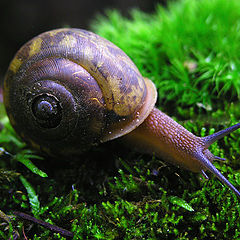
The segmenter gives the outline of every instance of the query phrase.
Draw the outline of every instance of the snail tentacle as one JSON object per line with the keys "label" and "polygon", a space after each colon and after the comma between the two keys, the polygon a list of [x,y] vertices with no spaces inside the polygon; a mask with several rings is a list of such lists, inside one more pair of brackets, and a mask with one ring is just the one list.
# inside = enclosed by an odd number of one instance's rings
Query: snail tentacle
{"label": "snail tentacle", "polygon": [[201,172],[204,178],[207,180],[209,179],[208,175],[206,174],[204,170],[201,170]]}
{"label": "snail tentacle", "polygon": [[217,156],[214,156],[214,160],[222,161],[226,161],[226,158],[222,158]]}
{"label": "snail tentacle", "polygon": [[238,123],[230,127],[219,131],[208,136],[202,138],[204,142],[206,148],[208,148],[211,144],[227,135],[236,130],[240,128],[240,123]]}
{"label": "snail tentacle", "polygon": [[240,197],[240,193],[225,177],[221,174],[219,170],[217,170],[215,166],[207,159],[203,153],[198,152],[195,157],[201,162],[201,165],[215,175],[222,183],[226,185],[239,197]]}

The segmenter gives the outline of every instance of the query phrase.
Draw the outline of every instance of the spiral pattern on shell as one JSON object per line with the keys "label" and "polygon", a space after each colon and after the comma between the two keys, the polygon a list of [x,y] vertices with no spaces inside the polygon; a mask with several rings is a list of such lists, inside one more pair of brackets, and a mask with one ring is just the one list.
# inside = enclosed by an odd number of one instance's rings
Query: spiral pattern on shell
{"label": "spiral pattern on shell", "polygon": [[143,78],[136,67],[126,54],[115,45],[103,38],[93,33],[84,30],[67,28],[49,31],[39,35],[28,42],[18,51],[10,65],[4,81],[4,102],[11,124],[22,138],[33,146],[46,152],[56,154],[73,154],[81,152],[90,146],[119,137],[131,131],[143,122],[155,104],[156,98],[156,91],[154,86],[150,81]]}

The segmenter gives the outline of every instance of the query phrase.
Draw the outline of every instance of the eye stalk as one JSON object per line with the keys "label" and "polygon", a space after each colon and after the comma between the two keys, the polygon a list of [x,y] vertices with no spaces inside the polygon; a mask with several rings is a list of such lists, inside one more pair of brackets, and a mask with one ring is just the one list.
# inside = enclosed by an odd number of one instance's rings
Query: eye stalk
{"label": "eye stalk", "polygon": [[32,111],[38,124],[42,127],[45,128],[53,128],[57,127],[60,123],[62,118],[62,109],[58,100],[54,96],[46,94],[41,94],[43,95],[37,96],[34,100],[33,98],[32,107]]}

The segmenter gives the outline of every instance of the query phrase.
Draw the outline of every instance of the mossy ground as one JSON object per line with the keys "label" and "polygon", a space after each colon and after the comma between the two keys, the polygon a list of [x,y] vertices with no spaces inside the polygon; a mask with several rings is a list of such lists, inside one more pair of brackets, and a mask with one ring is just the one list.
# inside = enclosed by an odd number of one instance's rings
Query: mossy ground
{"label": "mossy ground", "polygon": [[[165,165],[164,160],[126,150],[117,143],[111,143],[95,148],[76,159],[64,159],[40,158],[26,147],[16,136],[10,126],[4,112],[0,110],[1,122],[5,127],[0,133],[0,144],[11,156],[3,154],[0,159],[0,210],[9,215],[16,210],[31,214],[45,221],[72,231],[75,239],[209,239],[240,239],[240,208],[239,199],[226,187],[221,184],[214,176],[210,175],[210,181],[199,180],[199,175],[171,166]],[[105,17],[101,16],[96,19],[92,27],[93,31],[115,43],[131,57],[143,75],[153,80],[157,87],[159,95],[157,105],[162,110],[170,115],[196,135],[204,136],[238,122],[240,117],[239,103],[240,91],[240,2],[236,0],[181,0],[169,4],[166,9],[157,6],[155,14],[148,15],[136,10],[132,12],[130,19],[125,18],[115,11],[109,11]],[[227,158],[226,162],[215,162],[215,166],[239,189],[240,185],[240,164],[239,157],[240,133],[238,131],[211,146],[211,151],[216,155]],[[24,231],[28,239],[65,239],[65,238],[35,224],[23,221],[18,218],[11,218],[10,224],[0,226],[0,235],[2,239],[7,239],[18,231],[23,239]],[[1,222],[6,222],[3,218],[4,214],[0,212]]]}

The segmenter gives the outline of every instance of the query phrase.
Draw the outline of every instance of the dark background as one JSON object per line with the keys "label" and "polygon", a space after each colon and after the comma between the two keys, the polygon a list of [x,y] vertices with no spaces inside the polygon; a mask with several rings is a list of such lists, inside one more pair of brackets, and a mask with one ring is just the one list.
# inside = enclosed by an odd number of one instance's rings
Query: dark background
{"label": "dark background", "polygon": [[89,23],[94,19],[97,14],[104,14],[106,9],[118,9],[123,15],[128,16],[129,9],[136,8],[149,13],[154,12],[155,8],[158,3],[165,4],[167,0],[63,0],[65,1],[57,0],[0,0],[0,7],[1,11],[0,18],[1,27],[0,48],[0,86],[9,63],[21,45],[39,33],[52,29],[62,27],[67,25],[73,27],[89,29]]}

